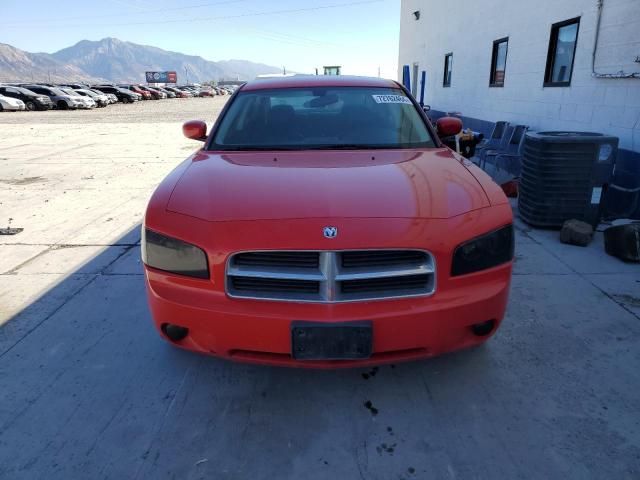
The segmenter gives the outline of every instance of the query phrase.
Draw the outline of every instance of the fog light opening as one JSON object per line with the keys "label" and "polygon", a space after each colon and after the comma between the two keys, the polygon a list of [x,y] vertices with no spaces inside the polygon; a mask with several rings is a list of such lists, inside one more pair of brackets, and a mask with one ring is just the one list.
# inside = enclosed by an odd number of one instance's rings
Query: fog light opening
{"label": "fog light opening", "polygon": [[178,342],[186,338],[189,332],[188,328],[176,325],[170,324],[164,323],[166,324],[162,324],[161,329],[168,339],[174,342]]}
{"label": "fog light opening", "polygon": [[495,327],[495,320],[491,320],[479,323],[478,323],[471,326],[471,331],[472,329],[473,334],[479,337],[483,337],[488,335],[492,333]]}

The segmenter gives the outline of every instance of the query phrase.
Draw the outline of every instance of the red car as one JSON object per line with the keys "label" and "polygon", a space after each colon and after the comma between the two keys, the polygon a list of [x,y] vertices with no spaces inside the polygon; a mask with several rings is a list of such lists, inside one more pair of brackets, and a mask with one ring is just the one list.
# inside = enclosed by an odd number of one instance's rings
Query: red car
{"label": "red car", "polygon": [[132,86],[128,87],[130,90],[141,95],[144,100],[149,100],[153,99],[153,98],[150,92],[143,90],[137,86],[135,85],[130,85]]}
{"label": "red car", "polygon": [[[400,84],[388,80],[338,76],[303,76],[250,81],[235,92],[208,135],[204,121],[187,122],[182,129],[188,138],[203,141],[203,147],[177,167],[159,186],[149,202],[142,231],[142,252],[149,303],[154,322],[161,335],[176,346],[229,359],[264,364],[327,368],[391,363],[428,357],[483,343],[497,330],[504,316],[510,284],[514,244],[511,207],[502,191],[484,172],[442,144],[422,109]],[[438,122],[441,136],[455,134],[461,123],[448,119]]]}

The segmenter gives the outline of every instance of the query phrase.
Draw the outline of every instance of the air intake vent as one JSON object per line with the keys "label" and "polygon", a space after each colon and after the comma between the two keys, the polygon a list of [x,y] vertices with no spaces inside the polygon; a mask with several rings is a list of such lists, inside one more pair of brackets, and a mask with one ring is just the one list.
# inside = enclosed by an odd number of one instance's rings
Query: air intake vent
{"label": "air intake vent", "polygon": [[403,251],[391,250],[389,251],[360,251],[342,252],[341,256],[343,268],[357,268],[362,267],[369,268],[373,266],[393,266],[425,263],[427,255],[425,252],[415,251]]}
{"label": "air intake vent", "polygon": [[232,285],[234,290],[240,292],[244,291],[257,292],[263,292],[267,293],[272,292],[300,293],[307,294],[317,294],[319,291],[319,282],[303,280],[293,280],[266,278],[242,277],[232,277]]}
{"label": "air intake vent", "polygon": [[319,252],[249,252],[235,255],[233,259],[235,265],[259,267],[266,267],[273,266],[293,268],[299,267],[304,268],[318,268],[319,264]]}
{"label": "air intake vent", "polygon": [[430,274],[416,275],[369,279],[342,281],[340,285],[342,294],[359,294],[365,292],[369,292],[380,291],[384,292],[393,291],[419,291],[423,290],[427,287],[430,280]]}
{"label": "air intake vent", "polygon": [[335,252],[321,251],[310,252],[280,251],[240,253],[230,257],[227,268],[227,292],[231,297],[306,302],[321,302],[325,303],[396,298],[433,294],[435,287],[435,264],[432,256],[425,251],[411,250],[368,250]]}

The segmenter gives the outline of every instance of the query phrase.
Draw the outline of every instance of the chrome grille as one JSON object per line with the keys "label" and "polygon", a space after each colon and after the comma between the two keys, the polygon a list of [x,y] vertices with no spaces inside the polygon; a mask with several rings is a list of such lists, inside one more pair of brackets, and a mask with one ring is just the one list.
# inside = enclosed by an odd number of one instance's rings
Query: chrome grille
{"label": "chrome grille", "polygon": [[329,303],[430,295],[435,291],[435,261],[429,252],[417,250],[350,250],[346,251],[273,251],[243,252],[231,256],[227,264],[226,281],[227,292],[231,297],[273,300]]}

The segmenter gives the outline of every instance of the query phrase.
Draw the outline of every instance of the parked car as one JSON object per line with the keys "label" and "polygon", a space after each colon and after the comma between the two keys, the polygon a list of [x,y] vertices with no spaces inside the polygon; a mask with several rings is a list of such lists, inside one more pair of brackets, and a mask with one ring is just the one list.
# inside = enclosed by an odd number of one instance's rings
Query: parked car
{"label": "parked car", "polygon": [[199,89],[189,86],[180,86],[182,87],[177,87],[184,91],[186,91],[190,93],[195,97],[198,97],[200,92]]}
{"label": "parked car", "polygon": [[188,98],[193,96],[191,93],[184,91],[178,89],[174,87],[164,87],[165,89],[170,91],[174,93],[179,98]]}
{"label": "parked car", "polygon": [[61,85],[59,86],[69,87],[75,90],[80,89],[85,89],[89,88],[89,85],[85,84],[75,83],[70,83],[68,84]]}
{"label": "parked car", "polygon": [[40,85],[25,84],[21,86],[30,90],[37,94],[48,96],[54,105],[54,108],[62,110],[84,108],[86,104],[82,97],[68,94],[56,87]]}
{"label": "parked car", "polygon": [[140,88],[139,86],[135,85],[129,85],[125,87],[122,88],[127,88],[136,93],[141,95],[143,100],[149,100],[153,99],[151,93]]}
{"label": "parked car", "polygon": [[106,95],[109,100],[110,103],[116,103],[118,102],[118,98],[114,94],[110,93],[102,92],[98,90],[94,89],[88,89],[96,93],[98,93]]}
{"label": "parked car", "polygon": [[116,96],[118,101],[124,103],[131,103],[136,102],[140,99],[135,93],[129,90],[125,89],[112,85],[96,85],[92,86],[92,90],[97,90],[104,93],[108,93],[112,94]]}
{"label": "parked car", "polygon": [[154,93],[158,94],[160,99],[166,99],[167,97],[166,93],[165,93],[161,91],[155,87],[145,86],[145,88],[153,93],[156,92]]}
{"label": "parked car", "polygon": [[[144,217],[141,241],[147,296],[155,325],[161,336],[178,347],[233,360],[275,365],[332,368],[413,360],[482,344],[499,328],[507,306],[514,251],[513,213],[505,193],[478,168],[442,144],[422,108],[402,85],[387,79],[339,76],[303,76],[260,80],[244,84],[226,107],[210,133],[202,120],[184,123],[183,131],[188,138],[203,142],[202,147],[163,180],[152,196]],[[461,120],[447,117],[438,120],[438,133],[444,137],[461,132]]]}
{"label": "parked car", "polygon": [[153,87],[157,90],[166,94],[167,98],[176,98],[176,94],[173,92],[169,90],[164,87]]}
{"label": "parked car", "polygon": [[26,110],[47,110],[53,108],[53,105],[49,97],[45,95],[41,95],[22,87],[6,85],[7,86],[0,86],[0,93],[2,95],[20,100],[24,102]]}
{"label": "parked car", "polygon": [[17,111],[26,109],[25,104],[23,101],[12,97],[8,97],[0,94],[0,111]]}
{"label": "parked car", "polygon": [[184,93],[189,97],[194,97],[194,95],[192,91],[188,89],[186,89],[182,87],[173,87],[180,91]]}
{"label": "parked car", "polygon": [[102,93],[99,94],[88,89],[76,89],[74,90],[78,95],[85,96],[91,98],[95,102],[98,107],[105,107],[110,104],[110,101],[106,94]]}
{"label": "parked car", "polygon": [[156,90],[144,85],[138,85],[138,86],[141,90],[145,91],[151,95],[152,99],[157,100],[164,98],[162,93]]}
{"label": "parked car", "polygon": [[90,97],[81,95],[71,88],[67,87],[57,87],[65,93],[73,97],[79,98],[82,104],[79,108],[87,109],[94,108],[97,106],[96,102]]}

